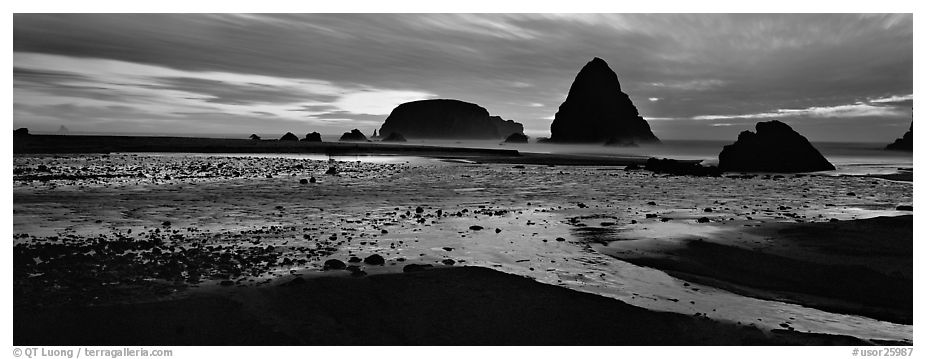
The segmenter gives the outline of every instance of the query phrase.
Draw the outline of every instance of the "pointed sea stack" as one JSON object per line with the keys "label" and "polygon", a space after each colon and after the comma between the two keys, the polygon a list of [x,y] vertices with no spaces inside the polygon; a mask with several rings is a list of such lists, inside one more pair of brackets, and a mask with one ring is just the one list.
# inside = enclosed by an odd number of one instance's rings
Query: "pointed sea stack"
{"label": "pointed sea stack", "polygon": [[609,143],[613,145],[631,145],[649,143],[659,143],[658,139],[652,132],[646,120],[641,117],[627,94],[622,91],[616,74],[604,60],[596,57],[582,68],[573,83],[566,99],[560,106],[552,124],[550,142],[569,143]]}
{"label": "pointed sea stack", "polygon": [[836,169],[806,138],[795,131],[788,125],[779,121],[769,121],[756,123],[756,132],[744,131],[740,133],[737,140],[734,144],[725,146],[719,156],[719,168],[723,171],[756,172],[783,172],[787,173],[831,170]]}
{"label": "pointed sea stack", "polygon": [[433,99],[403,103],[394,109],[380,128],[379,135],[384,138],[395,132],[401,133],[407,139],[503,139],[513,133],[523,132],[523,126],[519,123],[508,120],[504,120],[497,116],[491,116],[486,109],[476,104],[450,99]]}
{"label": "pointed sea stack", "polygon": [[896,139],[894,143],[890,144],[885,148],[886,150],[909,151],[913,151],[912,126],[912,122],[909,129],[902,138]]}

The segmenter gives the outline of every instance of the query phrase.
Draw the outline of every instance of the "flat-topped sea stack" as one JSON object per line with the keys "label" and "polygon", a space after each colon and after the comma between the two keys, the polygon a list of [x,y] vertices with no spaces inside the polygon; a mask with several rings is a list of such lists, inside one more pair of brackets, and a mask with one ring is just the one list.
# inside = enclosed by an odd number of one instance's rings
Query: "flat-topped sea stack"
{"label": "flat-topped sea stack", "polygon": [[354,129],[349,132],[344,132],[338,141],[353,142],[364,142],[368,141],[367,137],[358,129]]}
{"label": "flat-topped sea stack", "polygon": [[744,131],[740,133],[737,140],[734,144],[725,146],[719,156],[719,168],[723,171],[756,172],[781,172],[788,173],[832,170],[836,169],[806,138],[795,131],[788,125],[779,121],[769,121],[756,123],[756,132]]}
{"label": "flat-topped sea stack", "polygon": [[887,145],[885,149],[889,150],[906,151],[913,151],[912,126],[912,122],[909,129],[902,138],[896,139],[894,143]]}
{"label": "flat-topped sea stack", "polygon": [[622,91],[617,75],[604,60],[596,57],[584,66],[575,78],[565,101],[561,104],[552,124],[550,142],[565,143],[607,143],[611,145],[633,145],[659,142],[658,138],[653,134],[646,120],[642,118],[627,94]]}
{"label": "flat-topped sea stack", "polygon": [[491,116],[486,109],[476,104],[450,99],[433,99],[404,103],[398,106],[393,110],[379,130],[379,135],[384,138],[395,132],[401,133],[405,138],[412,139],[422,138],[437,139],[503,139],[512,134],[523,132],[523,126],[519,123],[508,120],[504,120],[497,116]]}
{"label": "flat-topped sea stack", "polygon": [[311,133],[307,133],[304,139],[300,140],[302,141],[307,142],[322,142],[321,135],[317,132],[313,132]]}

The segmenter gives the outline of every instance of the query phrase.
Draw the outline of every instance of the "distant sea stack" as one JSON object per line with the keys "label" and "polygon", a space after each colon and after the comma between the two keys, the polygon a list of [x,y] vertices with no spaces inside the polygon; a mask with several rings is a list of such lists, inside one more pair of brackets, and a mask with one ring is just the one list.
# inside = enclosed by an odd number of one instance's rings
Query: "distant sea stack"
{"label": "distant sea stack", "polygon": [[358,129],[354,129],[349,132],[344,132],[338,141],[346,141],[363,142],[367,141],[367,137]]}
{"label": "distant sea stack", "polygon": [[909,129],[902,138],[896,139],[894,143],[887,145],[885,149],[889,150],[906,151],[913,151],[912,126],[912,122]]}
{"label": "distant sea stack", "polygon": [[612,145],[631,145],[660,142],[652,132],[646,120],[641,117],[627,94],[622,91],[616,74],[604,60],[596,57],[584,66],[575,78],[565,101],[561,104],[552,124],[550,142],[569,143],[608,143]]}
{"label": "distant sea stack", "polygon": [[280,139],[280,141],[297,141],[299,140],[297,136],[290,132],[285,133]]}
{"label": "distant sea stack", "polygon": [[528,138],[525,134],[521,133],[513,133],[506,138],[504,142],[507,143],[528,143]]}
{"label": "distant sea stack", "polygon": [[769,121],[756,123],[756,132],[744,131],[740,133],[737,140],[734,144],[725,146],[719,156],[719,168],[723,171],[762,172],[783,172],[787,173],[831,170],[836,169],[806,138],[795,131],[788,125],[779,121]]}
{"label": "distant sea stack", "polygon": [[503,139],[513,133],[523,132],[523,126],[519,123],[508,120],[504,120],[497,116],[491,116],[486,109],[476,104],[450,99],[431,99],[404,103],[398,106],[393,110],[379,130],[379,135],[384,138],[395,132],[401,133],[405,138],[413,139],[418,138],[443,139]]}
{"label": "distant sea stack", "polygon": [[306,134],[305,138],[300,141],[309,142],[322,142],[321,135],[317,132],[314,132]]}

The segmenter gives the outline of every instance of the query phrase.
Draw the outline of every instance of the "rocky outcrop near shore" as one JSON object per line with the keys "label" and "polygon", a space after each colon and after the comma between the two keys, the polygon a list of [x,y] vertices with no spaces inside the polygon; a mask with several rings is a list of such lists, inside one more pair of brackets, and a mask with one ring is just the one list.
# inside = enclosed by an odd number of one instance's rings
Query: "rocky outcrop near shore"
{"label": "rocky outcrop near shore", "polygon": [[450,99],[431,99],[404,103],[395,108],[379,130],[379,135],[386,139],[391,134],[397,132],[410,139],[420,138],[443,139],[503,139],[513,133],[523,132],[523,126],[519,123],[508,120],[504,120],[498,116],[491,116],[486,109],[476,104]]}
{"label": "rocky outcrop near shore", "polygon": [[507,143],[528,143],[528,138],[525,134],[521,133],[513,133],[506,138],[504,142]]}
{"label": "rocky outcrop near shore", "polygon": [[622,91],[617,75],[604,60],[596,57],[584,66],[576,77],[565,101],[561,104],[552,124],[550,142],[569,143],[608,143],[612,145],[634,145],[648,143],[659,143],[658,139],[652,132],[646,120],[642,118],[627,94]]}
{"label": "rocky outcrop near shore", "polygon": [[902,138],[898,138],[892,143],[886,146],[885,150],[909,151],[913,151],[912,125],[911,123],[909,130],[904,134]]}
{"label": "rocky outcrop near shore", "polygon": [[401,134],[397,132],[393,132],[381,140],[383,142],[407,142],[407,139]]}
{"label": "rocky outcrop near shore", "polygon": [[762,172],[781,172],[788,173],[832,170],[836,168],[803,136],[781,121],[769,121],[756,123],[756,132],[744,131],[740,133],[737,140],[734,144],[725,146],[719,156],[719,169],[723,171]]}

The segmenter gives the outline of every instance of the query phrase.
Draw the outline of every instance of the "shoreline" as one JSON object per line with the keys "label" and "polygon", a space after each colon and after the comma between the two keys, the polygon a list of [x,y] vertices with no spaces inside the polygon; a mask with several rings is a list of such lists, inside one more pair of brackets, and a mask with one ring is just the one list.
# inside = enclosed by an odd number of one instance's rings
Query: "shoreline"
{"label": "shoreline", "polygon": [[338,155],[400,155],[417,156],[441,159],[464,159],[482,163],[589,166],[595,165],[608,166],[623,166],[646,163],[647,157],[595,155],[533,153],[524,153],[511,149],[496,149],[373,142],[317,142],[233,139],[177,137],[111,136],[30,135],[23,137],[13,137],[13,154],[70,154],[156,152],[182,153],[296,153]]}
{"label": "shoreline", "polygon": [[372,275],[358,278],[344,277],[295,278],[281,285],[259,288],[237,288],[214,293],[203,293],[158,302],[79,307],[32,307],[14,304],[14,345],[426,345],[865,345],[880,344],[903,345],[895,342],[867,341],[851,337],[781,330],[763,331],[756,328],[680,314],[645,310],[617,300],[537,282],[530,279],[480,267],[445,267],[409,273]]}

